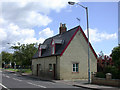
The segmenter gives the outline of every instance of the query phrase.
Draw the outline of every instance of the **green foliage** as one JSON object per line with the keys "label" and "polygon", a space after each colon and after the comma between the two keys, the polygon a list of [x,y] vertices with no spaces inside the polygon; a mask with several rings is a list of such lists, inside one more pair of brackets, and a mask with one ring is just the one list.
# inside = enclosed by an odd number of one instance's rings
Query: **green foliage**
{"label": "green foliage", "polygon": [[1,52],[2,56],[2,62],[4,62],[8,64],[9,62],[13,62],[13,54],[12,53],[8,53],[8,52],[3,51]]}
{"label": "green foliage", "polygon": [[102,72],[97,72],[96,75],[96,77],[103,78],[105,78],[105,74]]}
{"label": "green foliage", "polygon": [[32,61],[31,61],[34,54],[36,53],[37,49],[35,46],[36,44],[35,43],[31,44],[22,44],[21,46],[19,42],[19,46],[12,46],[11,48],[15,50],[13,56],[15,61],[17,65],[26,66],[30,66]]}
{"label": "green foliage", "polygon": [[25,73],[29,73],[33,72],[29,69],[22,69],[22,71],[20,72]]}
{"label": "green foliage", "polygon": [[6,70],[18,72],[19,70],[20,69],[15,69],[7,68],[9,69],[4,69]]}
{"label": "green foliage", "polygon": [[116,46],[118,47],[113,48],[112,52],[111,56],[112,54],[112,59],[114,63],[114,64],[116,67],[120,67],[120,46]]}
{"label": "green foliage", "polygon": [[112,78],[115,79],[120,79],[120,73],[119,69],[114,66],[107,66],[106,68],[105,66],[104,74],[109,73],[113,74],[112,75]]}
{"label": "green foliage", "polygon": [[18,72],[25,73],[30,73],[33,72],[29,69],[20,69],[22,70],[18,69],[12,69],[8,68],[10,69],[4,69],[6,70]]}
{"label": "green foliage", "polygon": [[96,77],[103,78],[104,78],[106,77],[106,73],[111,73],[112,75],[112,79],[120,79],[120,73],[119,69],[114,66],[106,66],[103,72],[98,72],[96,73]]}

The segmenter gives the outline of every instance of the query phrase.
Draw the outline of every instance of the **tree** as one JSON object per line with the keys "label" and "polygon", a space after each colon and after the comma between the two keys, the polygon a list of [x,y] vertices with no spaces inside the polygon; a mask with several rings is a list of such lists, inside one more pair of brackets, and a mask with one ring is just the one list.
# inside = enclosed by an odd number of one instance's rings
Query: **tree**
{"label": "tree", "polygon": [[98,72],[103,71],[104,71],[105,67],[109,66],[113,66],[113,62],[111,57],[103,54],[103,52],[101,51],[98,57],[97,62],[97,70]]}
{"label": "tree", "polygon": [[30,66],[32,61],[31,61],[34,54],[36,53],[37,49],[35,46],[37,45],[34,43],[32,44],[21,44],[20,46],[20,44],[17,46],[12,46],[11,48],[15,50],[14,53],[14,55],[13,56],[15,61],[17,65],[26,66]]}
{"label": "tree", "polygon": [[120,46],[116,46],[118,47],[114,47],[112,51],[112,55],[111,53],[112,59],[113,61],[115,66],[119,68],[120,71]]}
{"label": "tree", "polygon": [[2,56],[2,62],[4,62],[8,64],[9,63],[13,61],[13,54],[12,53],[8,53],[8,52],[3,51],[1,52]]}

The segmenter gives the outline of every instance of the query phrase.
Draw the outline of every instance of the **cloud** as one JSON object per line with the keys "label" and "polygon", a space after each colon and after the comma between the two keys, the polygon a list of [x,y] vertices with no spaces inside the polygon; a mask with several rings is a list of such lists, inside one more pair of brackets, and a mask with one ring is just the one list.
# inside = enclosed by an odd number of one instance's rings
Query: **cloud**
{"label": "cloud", "polygon": [[34,37],[35,33],[33,29],[22,29],[18,26],[12,23],[10,24],[5,28],[0,28],[0,35],[1,33],[0,44],[2,40],[3,44],[4,42],[9,43],[18,42],[23,43],[24,40],[29,38]]}
{"label": "cloud", "polygon": [[[53,34],[54,34],[52,30],[49,29],[51,28],[46,28],[39,32],[39,39],[36,39],[35,36],[35,32],[33,29],[29,29],[27,27],[27,29],[25,28],[23,29],[16,25],[12,23],[8,25],[9,26],[3,29],[4,28],[0,28],[0,45],[2,45],[2,47],[0,47],[0,53],[2,50],[7,51],[11,51],[9,50],[10,46],[15,45],[13,44],[17,45],[18,42],[22,44],[26,44],[29,43],[27,44],[33,43],[37,43],[35,42],[39,43],[43,43],[45,39],[51,36],[53,36]],[[10,43],[9,45],[6,43]]]}
{"label": "cloud", "polygon": [[[12,23],[16,24],[21,28],[31,28],[36,26],[40,27],[41,26],[47,26],[50,22],[51,24],[52,20],[49,16],[49,13],[53,10],[57,12],[60,12],[62,9],[67,7],[68,5],[68,1],[70,0],[51,0],[53,1],[49,0],[40,0],[36,2],[34,1],[32,2],[24,0],[22,0],[18,2],[17,1],[15,2],[2,2],[1,7],[2,13],[1,11],[2,15],[2,19],[7,21],[8,23]],[[79,0],[74,0],[77,1]]]}
{"label": "cloud", "polygon": [[[44,9],[39,10],[38,8],[34,8],[35,6],[35,4],[33,3],[29,4],[29,3],[24,6],[25,7],[19,5],[23,5],[20,3],[14,3],[8,2],[10,3],[3,3],[2,6],[2,18],[8,22],[9,23],[13,23],[18,25],[19,27],[24,28],[31,28],[35,26],[40,26],[38,27],[43,26],[45,26],[52,22],[52,21],[48,16],[47,14],[43,14],[40,12]],[[35,7],[38,7],[38,3],[37,6]],[[40,7],[40,4],[39,5]]]}
{"label": "cloud", "polygon": [[[89,29],[90,41],[91,42],[99,42],[105,40],[116,39],[117,38],[117,34],[115,33],[111,34],[104,32],[98,32],[98,30],[96,29]],[[84,31],[87,36],[87,30]]]}
{"label": "cloud", "polygon": [[[22,43],[20,44],[27,43],[35,43],[33,42],[43,43],[43,41],[47,38],[51,36],[53,36],[54,32],[49,28],[45,28],[45,29],[39,32],[39,36],[38,40],[35,36],[35,30],[31,28],[37,27],[46,26],[53,21],[49,16],[50,12],[53,11],[57,12],[58,14],[64,7],[65,9],[68,5],[68,3],[67,3],[69,0],[34,0],[35,1],[29,0],[31,1],[25,0],[12,0],[12,2],[8,1],[2,1],[0,4],[1,6],[0,11],[1,9],[0,20],[0,47],[0,51],[5,50],[9,51],[8,47],[9,48],[12,45],[18,42]],[[11,45],[6,44],[8,43],[11,43]],[[79,0],[74,0],[77,1]]]}
{"label": "cloud", "polygon": [[46,38],[50,37],[54,35],[54,32],[51,30],[49,29],[51,28],[47,28],[39,32],[40,37],[42,38]]}

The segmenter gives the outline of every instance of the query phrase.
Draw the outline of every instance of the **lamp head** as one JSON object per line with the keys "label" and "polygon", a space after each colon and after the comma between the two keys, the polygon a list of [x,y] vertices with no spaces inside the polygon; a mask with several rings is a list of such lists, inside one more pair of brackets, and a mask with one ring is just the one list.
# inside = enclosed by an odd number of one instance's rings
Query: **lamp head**
{"label": "lamp head", "polygon": [[74,2],[69,1],[68,4],[73,5],[76,3]]}

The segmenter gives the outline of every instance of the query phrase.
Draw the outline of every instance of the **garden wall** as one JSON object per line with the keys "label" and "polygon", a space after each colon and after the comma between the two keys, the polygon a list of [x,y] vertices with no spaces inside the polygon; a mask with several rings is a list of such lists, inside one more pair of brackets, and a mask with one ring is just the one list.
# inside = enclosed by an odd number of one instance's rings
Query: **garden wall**
{"label": "garden wall", "polygon": [[106,78],[101,78],[95,77],[95,74],[92,74],[92,79],[91,83],[94,84],[104,85],[115,86],[120,87],[120,79],[111,79],[111,74],[106,74]]}

